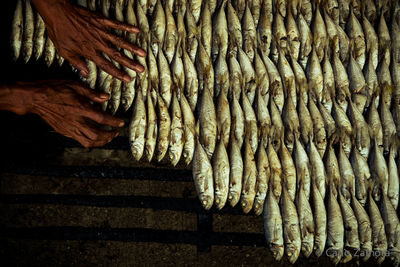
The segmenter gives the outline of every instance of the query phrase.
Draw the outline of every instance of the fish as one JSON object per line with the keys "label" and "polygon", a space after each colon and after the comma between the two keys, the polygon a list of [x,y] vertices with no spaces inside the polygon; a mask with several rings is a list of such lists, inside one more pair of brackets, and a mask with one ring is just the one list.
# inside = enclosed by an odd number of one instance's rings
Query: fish
{"label": "fish", "polygon": [[299,117],[295,106],[292,100],[292,97],[289,93],[288,96],[285,102],[285,104],[282,115],[282,120],[285,128],[284,141],[290,153],[292,153],[294,145],[295,140],[295,136],[298,136],[300,133],[300,128]]}
{"label": "fish", "polygon": [[364,158],[367,159],[368,157],[371,145],[371,140],[369,126],[365,120],[363,115],[362,114],[353,102],[353,101],[349,100],[350,104],[349,113],[350,120],[353,126],[353,131],[355,131],[355,146],[359,151]]}
{"label": "fish", "polygon": [[160,94],[157,91],[158,101],[157,99],[158,113],[158,132],[156,150],[156,157],[158,162],[159,162],[164,159],[165,156],[168,150],[170,140],[171,126],[171,118],[169,114],[167,105],[166,104]]}
{"label": "fish", "polygon": [[287,8],[288,4],[288,1],[286,0],[278,0],[274,1],[275,3],[275,8],[279,13],[282,17],[286,17]]}
{"label": "fish", "polygon": [[400,223],[396,211],[391,204],[389,198],[388,200],[387,194],[382,194],[382,199],[380,203],[380,209],[381,215],[385,224],[385,231],[387,235],[388,251],[390,258],[395,266],[399,264],[400,238]]}
{"label": "fish", "polygon": [[393,97],[393,85],[390,72],[389,67],[383,59],[378,66],[377,71],[378,80],[380,91],[381,93],[380,98],[390,109],[392,101]]}
{"label": "fish", "polygon": [[252,15],[248,4],[246,4],[246,6],[244,14],[242,20],[242,26],[243,46],[243,50],[249,58],[252,63],[254,59],[254,58],[256,42],[256,27],[254,23],[254,20]]}
{"label": "fish", "polygon": [[200,30],[197,27],[195,19],[192,13],[193,12],[186,12],[185,17],[186,33],[187,31],[186,42],[186,50],[192,62],[194,62],[196,57],[199,42],[198,37],[198,35]]}
{"label": "fish", "polygon": [[355,60],[352,55],[351,53],[349,63],[347,67],[348,71],[349,83],[349,90],[350,88],[352,94],[356,94],[359,93],[364,94],[365,92],[366,82],[364,78],[363,73],[359,65]]}
{"label": "fish", "polygon": [[325,127],[326,135],[327,138],[331,138],[331,137],[336,131],[336,124],[331,114],[324,105],[320,102],[319,101],[318,106],[319,110],[322,118],[324,122]]}
{"label": "fish", "polygon": [[335,141],[335,140],[336,139],[332,138],[329,143],[327,153],[325,154],[324,161],[324,165],[326,170],[327,176],[327,180],[332,183],[335,187],[336,189],[339,185],[340,187],[341,179],[341,175],[339,167],[339,163],[332,145]]}
{"label": "fish", "polygon": [[[336,195],[337,194],[333,184],[331,182],[328,189],[328,197],[326,210],[327,214],[327,232],[326,247],[326,251],[330,251],[327,256],[329,257],[333,264],[337,265],[342,258],[344,251],[345,228],[341,208],[338,202]],[[313,189],[317,189],[314,186]]]}
{"label": "fish", "polygon": [[137,62],[143,66],[144,68],[144,72],[136,74],[136,87],[138,87],[142,90],[142,94],[145,99],[146,99],[149,86],[149,76],[147,69],[148,69],[146,59],[143,57],[136,57]]}
{"label": "fish", "polygon": [[[272,35],[271,21],[270,19],[272,16],[272,10],[269,9],[268,5],[267,1],[262,1],[260,16],[257,27],[257,42],[259,49],[261,49],[264,53],[268,55],[270,51]],[[268,15],[268,9],[271,13],[269,17]],[[230,37],[233,35],[231,31],[230,32]]]}
{"label": "fish", "polygon": [[377,141],[378,146],[382,147],[383,145],[383,131],[381,122],[379,114],[376,105],[372,103],[376,102],[374,98],[373,98],[369,107],[367,111],[367,122],[370,127],[370,134],[371,138],[375,138],[376,143]]}
{"label": "fish", "polygon": [[366,52],[372,61],[374,68],[375,69],[376,69],[378,65],[379,45],[379,40],[374,28],[370,22],[365,15],[362,18],[363,28],[366,44]]}
{"label": "fish", "polygon": [[[324,60],[332,53],[339,53],[340,48],[339,45],[339,38],[338,34],[337,25],[333,19],[330,14],[334,13],[332,11],[328,13],[327,8],[323,8],[323,16],[325,24],[327,37],[326,44],[325,48],[326,50],[324,54]],[[334,1],[327,1],[330,2],[336,2],[336,6],[337,4],[336,0],[332,0]],[[328,2],[327,5],[329,4]],[[337,5],[336,8],[337,10]],[[332,10],[334,9],[333,7]]]}
{"label": "fish", "polygon": [[217,116],[216,114],[217,124],[217,134],[218,138],[222,141],[225,147],[227,147],[229,143],[229,139],[231,130],[231,116],[229,104],[226,94],[222,93],[220,93],[218,99],[216,108]]}
{"label": "fish", "polygon": [[379,209],[373,198],[370,190],[369,189],[368,198],[368,210],[371,226],[372,233],[373,255],[377,263],[380,264],[384,261],[387,253],[387,240],[385,230],[385,225]]}
{"label": "fish", "polygon": [[[314,224],[314,254],[318,257],[320,257],[324,251],[327,240],[327,231],[331,229],[330,234],[335,234],[330,237],[336,238],[336,234],[334,226],[331,221],[328,225],[327,222],[327,210],[325,206],[323,198],[314,181],[311,179],[311,191],[313,198],[312,205]],[[336,242],[329,237],[330,242],[335,246]],[[335,211],[328,210],[333,213]],[[339,208],[336,209],[340,212]],[[340,240],[340,238],[334,240]],[[340,228],[340,225],[337,226]],[[339,218],[335,218],[335,220]],[[327,227],[331,227],[330,229]]]}
{"label": "fish", "polygon": [[199,24],[200,24],[201,32],[200,40],[199,41],[203,44],[204,48],[207,53],[209,57],[211,57],[212,41],[212,18],[210,10],[209,1],[205,1],[205,3],[203,6]]}
{"label": "fish", "polygon": [[377,32],[379,41],[379,57],[380,61],[383,60],[389,67],[390,63],[390,52],[391,40],[389,31],[386,23],[385,18],[383,13],[381,13],[380,19],[379,21],[378,28]]}
{"label": "fish", "polygon": [[209,89],[204,89],[202,92],[201,104],[200,108],[199,121],[200,130],[199,137],[200,142],[203,146],[210,160],[215,149],[217,138],[217,120],[215,106],[211,95]]}
{"label": "fish", "polygon": [[241,203],[242,209],[244,213],[249,213],[253,206],[256,193],[255,190],[257,175],[257,169],[253,151],[250,140],[249,135],[246,135],[244,146],[244,152],[243,160],[244,168],[242,188],[241,199]]}
{"label": "fish", "polygon": [[271,97],[274,101],[280,113],[282,112],[284,104],[284,92],[282,80],[278,70],[276,66],[269,57],[262,53],[262,58],[268,73],[270,85],[270,95]]}
{"label": "fish", "polygon": [[[136,16],[136,13],[134,9],[134,0],[128,0],[126,6],[124,19],[126,23],[135,26],[139,25],[138,24]],[[126,32],[125,36],[128,41],[132,43],[137,43],[137,35],[132,33],[131,33]],[[103,1],[102,3],[103,15],[109,11],[105,5],[108,5],[104,2],[110,2],[108,1]],[[130,55],[131,53],[131,52],[126,50]],[[158,50],[158,45],[156,47]]]}
{"label": "fish", "polygon": [[[121,98],[121,90],[122,83],[120,79],[114,78],[113,77],[111,85],[112,89],[111,97],[108,104],[108,108],[110,111],[113,116],[117,111],[119,107]],[[119,64],[115,65],[119,67]]]}
{"label": "fish", "polygon": [[329,60],[328,56],[325,56],[323,60],[322,66],[323,80],[323,87],[321,95],[321,103],[328,112],[331,113],[333,104],[332,101],[332,95],[334,95],[335,91],[335,85],[334,74],[332,66]]}
{"label": "fish", "polygon": [[242,33],[241,24],[237,13],[235,9],[232,5],[231,1],[227,1],[227,23],[229,36],[228,40],[229,44],[229,49],[230,53],[231,53],[235,52],[234,56],[236,57],[238,47],[242,47],[243,40]]}
{"label": "fish", "polygon": [[[114,16],[115,19],[120,22],[124,22],[123,10],[124,0],[118,0],[113,2]],[[122,35],[122,31],[120,30],[114,30],[115,33],[119,36],[121,36]],[[86,2],[84,7],[87,8],[87,1],[84,2]],[[141,31],[142,33],[142,29],[140,26]],[[147,45],[146,46],[147,48]]]}
{"label": "fish", "polygon": [[324,86],[324,79],[322,69],[316,52],[316,48],[314,45],[308,64],[306,72],[308,81],[308,85],[312,98],[316,101],[321,101],[322,99],[322,94]]}
{"label": "fish", "polygon": [[231,132],[232,138],[229,139],[231,140],[235,139],[239,148],[239,150],[242,146],[244,140],[245,130],[245,120],[243,111],[235,95],[233,95],[231,102],[231,117],[232,115],[231,122]]}
{"label": "fish", "polygon": [[284,186],[283,190],[282,195],[280,202],[283,224],[283,234],[285,245],[286,256],[287,256],[290,263],[292,264],[296,261],[299,256],[301,248],[301,239],[300,234],[299,221],[297,212],[296,207],[288,192]]}
{"label": "fish", "polygon": [[372,250],[372,232],[371,223],[368,215],[366,211],[356,198],[354,194],[352,194],[352,207],[355,215],[358,222],[358,226],[360,246],[360,257],[361,255],[363,261],[366,262],[370,258]]}
{"label": "fish", "polygon": [[[370,55],[367,62],[365,67],[364,68],[363,73],[365,78],[366,84],[367,105],[368,107],[369,105],[374,104],[376,109],[378,105],[380,97],[379,98],[378,88],[379,84],[378,81],[378,77],[376,73],[374,63],[373,63],[371,55]],[[372,103],[372,98],[375,97],[375,103]]]}
{"label": "fish", "polygon": [[299,60],[300,64],[303,66],[304,70],[308,61],[308,58],[312,50],[313,38],[311,30],[309,27],[309,25],[306,21],[301,12],[298,16],[297,19],[297,23],[299,31],[300,37],[300,49]]}
{"label": "fish", "polygon": [[217,13],[212,24],[212,48],[211,53],[213,63],[217,58],[220,53],[222,58],[226,58],[228,46],[228,23],[225,11],[225,7],[227,0],[223,0],[220,5]]}
{"label": "fish", "polygon": [[241,69],[243,81],[242,79],[243,84],[242,87],[243,87],[247,97],[250,102],[250,104],[253,104],[255,98],[256,86],[256,74],[252,64],[249,57],[247,55],[240,47],[238,50],[238,59]]}
{"label": "fish", "polygon": [[308,153],[310,161],[311,167],[311,180],[314,181],[316,186],[320,192],[321,195],[324,200],[326,191],[327,176],[326,171],[321,157],[314,143],[315,142],[310,141],[308,145]]}
{"label": "fish", "polygon": [[244,0],[233,0],[232,3],[232,4],[237,11],[239,18],[240,19],[242,19],[243,16],[245,11],[246,5],[246,1]]}
{"label": "fish", "polygon": [[276,151],[280,148],[280,146],[281,138],[284,133],[284,128],[281,116],[280,115],[279,111],[273,99],[271,98],[269,103],[271,119],[271,125],[275,128],[272,130],[270,130],[270,135],[269,139],[272,139],[272,143]]}
{"label": "fish", "polygon": [[[393,61],[396,64],[392,64],[392,66],[397,65],[400,63],[400,44],[399,46],[400,40],[400,27],[399,23],[400,23],[395,20],[394,19],[391,28],[392,35],[391,36],[392,41],[391,44],[392,57]],[[400,14],[400,12],[397,13]]]}
{"label": "fish", "polygon": [[263,1],[261,0],[252,0],[250,1],[249,2],[249,7],[251,11],[254,21],[255,26],[257,27],[260,15],[261,6]]}
{"label": "fish", "polygon": [[376,201],[380,201],[383,195],[388,195],[388,185],[389,179],[388,168],[385,159],[381,150],[378,146],[377,142],[375,139],[369,160],[369,163],[372,181],[374,181],[374,187],[372,191],[372,194],[375,200]]}
{"label": "fish", "polygon": [[291,96],[291,99],[294,105],[295,108],[297,104],[297,96],[295,80],[295,76],[291,67],[284,54],[283,53],[281,49],[279,52],[278,64],[278,68],[282,78],[283,82],[284,89],[286,93],[286,97]]}
{"label": "fish", "polygon": [[313,24],[312,23],[313,41],[314,39],[313,45],[315,48],[316,53],[318,57],[319,62],[321,62],[324,57],[325,48],[326,48],[328,41],[328,37],[326,29],[325,24],[320,11],[319,5],[318,3],[315,9]]}
{"label": "fish", "polygon": [[353,256],[352,254],[360,250],[360,242],[358,232],[358,223],[353,210],[350,205],[342,194],[339,189],[338,195],[339,203],[341,210],[343,218],[344,230],[344,248],[347,253],[344,253],[342,260],[343,263],[347,263],[351,260]]}
{"label": "fish", "polygon": [[[179,41],[179,37],[184,47],[186,41],[187,35],[187,33],[185,24],[184,17],[186,10],[186,4],[180,5],[176,5],[176,25],[178,36],[179,36],[178,39]],[[186,0],[183,0],[183,2],[186,2]]]}
{"label": "fish", "polygon": [[341,179],[340,189],[341,193],[345,199],[349,203],[350,203],[351,197],[352,192],[355,192],[355,176],[350,162],[347,156],[344,152],[343,148],[340,144],[339,149],[339,153],[338,160]]}
{"label": "fish", "polygon": [[[301,252],[307,259],[313,251],[314,245],[314,234],[315,230],[314,228],[313,213],[311,208],[310,203],[305,193],[304,187],[304,183],[300,181],[300,185],[296,197],[296,205],[299,218],[299,224],[301,243]],[[319,213],[318,216],[322,216]]]}
{"label": "fish", "polygon": [[264,223],[264,229],[266,240],[268,247],[272,254],[273,258],[277,261],[281,260],[283,256],[284,252],[283,227],[282,222],[282,218],[279,207],[278,202],[275,196],[271,187],[269,187],[266,200],[264,207],[263,219]]}
{"label": "fish", "polygon": [[201,92],[206,88],[208,89],[211,95],[211,97],[214,97],[214,80],[215,82],[214,71],[211,59],[205,48],[201,42],[199,42],[199,46],[197,52],[195,63],[196,68],[198,77],[199,87],[200,92]]}
{"label": "fish", "polygon": [[377,18],[377,11],[376,6],[373,0],[366,0],[362,6],[361,5],[362,10],[362,14],[373,24],[374,24]]}
{"label": "fish", "polygon": [[295,201],[297,182],[296,172],[296,168],[292,157],[289,151],[282,140],[281,145],[279,151],[279,156],[281,161],[282,171],[282,177],[284,188],[286,189],[291,201]]}
{"label": "fish", "polygon": [[13,52],[14,61],[18,60],[19,56],[20,56],[24,32],[24,18],[23,5],[22,0],[17,0],[16,3],[12,25],[11,34],[11,44]]}
{"label": "fish", "polygon": [[319,110],[316,105],[312,99],[311,98],[308,102],[308,107],[312,120],[314,127],[313,131],[313,135],[315,142],[315,144],[321,157],[323,157],[324,154],[326,149],[327,143],[325,125],[323,119]]}
{"label": "fish", "polygon": [[[96,64],[93,61],[87,60],[86,61],[89,72],[88,78],[85,79],[86,82],[91,89],[95,89],[96,85],[97,78],[97,74],[98,72]],[[134,95],[133,96],[134,98]],[[132,100],[133,102],[133,99]]]}
{"label": "fish", "polygon": [[[109,18],[110,16],[111,1],[109,0],[103,0],[100,4],[102,5],[100,6],[102,14],[106,17]],[[84,3],[87,1],[81,1],[83,2],[83,6],[87,5]]]}
{"label": "fish", "polygon": [[192,13],[196,23],[199,21],[201,11],[202,3],[204,1],[200,0],[188,0],[188,4],[190,12],[191,13]]}
{"label": "fish", "polygon": [[92,11],[96,11],[97,7],[96,0],[88,0],[87,3],[87,5],[88,9]]}
{"label": "fish", "polygon": [[350,40],[345,31],[338,25],[336,25],[339,41],[339,49],[340,47],[339,54],[340,59],[343,63],[343,64],[347,65],[350,48]]}
{"label": "fish", "polygon": [[243,114],[247,114],[244,116],[245,128],[244,126],[245,134],[247,136],[249,140],[253,153],[257,152],[258,142],[258,132],[257,119],[254,110],[251,105],[249,100],[244,92],[244,90],[242,90],[242,101],[241,105],[243,109]]}
{"label": "fish", "polygon": [[155,105],[157,101],[157,96],[156,92],[160,91],[159,90],[159,72],[157,62],[157,60],[149,44],[148,46],[147,53],[147,59],[148,79],[148,89],[152,98],[153,98],[153,104]]}
{"label": "fish", "polygon": [[172,14],[172,12],[166,4],[164,11],[165,9],[166,26],[164,39],[163,46],[163,50],[166,57],[170,65],[172,61],[175,54],[175,50],[178,42],[178,38],[179,38],[176,26],[175,20]]}
{"label": "fish", "polygon": [[333,101],[333,107],[332,114],[335,121],[338,129],[342,134],[350,136],[353,132],[353,128],[349,118],[347,117],[346,112],[335,102],[337,101]]}
{"label": "fish", "polygon": [[264,209],[264,204],[266,196],[268,190],[268,186],[271,173],[268,157],[265,148],[264,143],[261,143],[258,148],[256,155],[257,176],[256,179],[256,193],[253,210],[256,215],[261,215]]}
{"label": "fish", "polygon": [[[104,71],[100,69],[99,73],[98,82],[98,86],[101,91],[107,94],[111,95],[112,91],[112,89],[111,85],[113,77]],[[108,104],[109,101],[107,100],[101,104],[103,112],[104,111],[106,111]]]}
{"label": "fish", "polygon": [[393,143],[396,136],[396,126],[393,119],[392,114],[389,109],[389,108],[388,104],[384,101],[382,96],[380,103],[380,115],[382,127],[383,139],[383,150],[385,154],[389,152],[391,144]]}
{"label": "fish", "polygon": [[209,210],[212,206],[214,202],[214,196],[213,171],[211,163],[208,156],[206,152],[203,148],[199,140],[196,138],[196,144],[195,151],[193,159],[193,165],[192,170],[194,183],[197,194],[202,205],[205,210]]}
{"label": "fish", "polygon": [[[335,82],[335,97],[331,100],[336,100],[341,107],[345,110],[347,109],[347,98],[350,97],[350,84],[348,76],[345,68],[342,63],[337,54],[333,54],[333,63],[332,65],[334,74]],[[335,106],[335,101],[332,102],[334,102],[333,106]]]}
{"label": "fish", "polygon": [[348,36],[351,41],[352,52],[354,57],[356,61],[359,65],[361,69],[364,67],[366,56],[366,48],[365,37],[364,32],[360,23],[354,13],[354,9],[351,9],[349,18],[346,24],[346,31],[347,29]]}
{"label": "fish", "polygon": [[259,53],[255,54],[254,62],[254,66],[256,77],[256,85],[257,87],[256,92],[257,90],[256,95],[260,94],[260,96],[266,104],[269,103],[270,92],[269,91],[269,86],[270,86],[268,73],[264,63]]}
{"label": "fish", "polygon": [[196,68],[192,60],[189,55],[186,51],[187,50],[183,49],[183,63],[185,79],[185,95],[189,103],[191,110],[194,112],[197,105],[198,99],[198,90],[199,82],[198,80]]}
{"label": "fish", "polygon": [[147,125],[147,119],[146,108],[141,90],[137,90],[137,95],[135,99],[134,109],[133,110],[132,117],[129,128],[129,132],[130,146],[132,154],[136,161],[138,161],[142,158],[144,150],[145,144],[145,137]]}
{"label": "fish", "polygon": [[267,150],[267,154],[270,165],[271,172],[270,183],[269,187],[270,187],[271,192],[275,197],[278,202],[280,198],[282,191],[282,184],[281,186],[282,178],[282,166],[279,158],[273,146],[270,138],[268,143]]}
{"label": "fish", "polygon": [[371,175],[367,160],[367,159],[362,156],[358,150],[359,149],[353,149],[351,154],[351,158],[350,158],[355,177],[355,195],[359,203],[363,206],[365,206],[367,199],[367,184],[368,184],[371,177]]}
{"label": "fish", "polygon": [[276,11],[273,22],[272,27],[273,41],[277,42],[276,43],[276,48],[278,51],[282,50],[286,52],[288,48],[287,45],[287,33],[284,22],[283,16],[277,11]]}
{"label": "fish", "polygon": [[[291,56],[290,59],[291,65],[295,78],[296,92],[298,96],[299,100],[301,97],[303,101],[306,105],[308,102],[308,93],[309,95],[308,88],[308,81],[302,66]],[[300,101],[298,100],[297,99],[296,103]]]}
{"label": "fish", "polygon": [[231,97],[235,96],[238,100],[240,98],[243,82],[243,76],[242,74],[240,65],[236,58],[236,57],[231,54],[229,57],[228,65],[229,69],[229,77],[230,95]]}
{"label": "fish", "polygon": [[171,109],[172,113],[171,119],[170,138],[168,153],[169,159],[172,165],[172,166],[176,166],[179,161],[180,161],[185,141],[184,136],[184,126],[182,112],[176,91],[174,90],[172,100],[172,105]]}
{"label": "fish", "polygon": [[229,89],[229,74],[228,65],[226,61],[226,57],[221,53],[219,53],[217,58],[214,64],[214,76],[215,84],[214,88],[215,94],[217,97],[222,93],[226,96],[228,95]]}
{"label": "fish", "polygon": [[259,139],[261,144],[267,144],[269,133],[271,126],[271,119],[267,105],[264,100],[264,99],[261,94],[261,90],[257,90],[257,99],[255,107],[255,111],[257,119],[258,129],[259,135],[258,133]]}
{"label": "fish", "polygon": [[242,190],[243,168],[243,160],[241,154],[240,148],[235,138],[231,138],[230,144],[229,155],[230,168],[229,189],[228,200],[230,205],[233,207],[239,202],[240,196]]}
{"label": "fish", "polygon": [[151,47],[155,56],[159,56],[159,50],[163,48],[166,29],[166,15],[164,9],[160,0],[158,0],[154,10],[153,13],[150,26],[151,40]]}
{"label": "fish", "polygon": [[23,21],[24,25],[22,45],[22,54],[23,60],[25,64],[29,61],[32,55],[33,51],[33,40],[35,28],[34,29],[35,24],[34,13],[32,9],[31,2],[30,0],[25,0],[24,3],[24,16]]}
{"label": "fish", "polygon": [[216,208],[220,210],[224,207],[228,197],[229,186],[230,168],[228,155],[226,150],[225,145],[222,139],[220,139],[217,144],[215,152],[212,163],[213,168],[214,186],[214,200]]}
{"label": "fish", "polygon": [[174,88],[176,89],[178,96],[179,97],[181,96],[180,95],[184,93],[185,87],[185,75],[184,66],[182,58],[182,52],[181,43],[181,39],[179,39],[175,54],[170,65],[171,67],[171,71]]}
{"label": "fish", "polygon": [[311,138],[312,141],[313,137],[313,131],[314,127],[313,126],[313,122],[309,111],[305,103],[303,98],[299,98],[299,103],[297,107],[298,109],[298,113],[301,137],[304,144],[308,144]]}
{"label": "fish", "polygon": [[313,16],[313,9],[312,5],[311,0],[304,0],[302,1],[301,2],[301,7],[300,11],[299,16],[301,15],[305,17],[304,18],[308,25],[311,25],[311,21]]}
{"label": "fish", "polygon": [[144,147],[145,156],[148,162],[151,162],[153,158],[155,149],[156,148],[156,144],[158,132],[157,117],[153,102],[152,97],[147,97],[147,125],[145,141],[145,149]]}
{"label": "fish", "polygon": [[184,129],[184,145],[182,155],[187,166],[188,165],[192,162],[192,161],[195,148],[195,118],[193,112],[187,99],[183,93],[179,99],[183,117]]}
{"label": "fish", "polygon": [[342,0],[338,0],[339,11],[340,17],[339,21],[339,25],[343,28],[345,27],[346,23],[349,19],[350,15],[350,7],[351,1]]}
{"label": "fish", "polygon": [[45,38],[45,33],[46,29],[45,24],[41,16],[37,13],[36,15],[35,26],[34,25],[35,30],[33,39],[34,43],[34,52],[33,50],[35,60],[37,60],[42,56],[44,49],[46,39]]}
{"label": "fish", "polygon": [[398,168],[396,163],[395,158],[397,155],[397,150],[393,145],[390,149],[388,160],[388,197],[395,210],[397,210],[398,205],[399,201],[399,177]]}
{"label": "fish", "polygon": [[158,54],[157,61],[158,69],[159,69],[164,71],[159,72],[159,86],[160,94],[168,109],[170,105],[172,98],[172,89],[173,85],[172,76],[169,66],[169,64],[162,50],[160,50]]}

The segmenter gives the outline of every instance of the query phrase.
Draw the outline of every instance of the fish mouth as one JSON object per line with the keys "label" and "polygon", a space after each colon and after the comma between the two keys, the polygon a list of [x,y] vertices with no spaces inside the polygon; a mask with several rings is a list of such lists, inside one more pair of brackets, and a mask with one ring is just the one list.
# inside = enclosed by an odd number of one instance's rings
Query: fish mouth
{"label": "fish mouth", "polygon": [[314,254],[317,256],[315,257],[320,257],[322,254],[324,250],[319,244],[316,244],[314,247]]}
{"label": "fish mouth", "polygon": [[307,243],[303,243],[301,247],[301,251],[303,255],[307,258],[310,256],[313,250],[313,246]]}
{"label": "fish mouth", "polygon": [[264,198],[263,200],[259,199],[256,199],[255,204],[254,202],[254,206],[253,208],[256,215],[260,215],[263,211],[264,203]]}
{"label": "fish mouth", "polygon": [[329,258],[334,265],[337,265],[340,261],[342,257],[342,251],[341,249],[337,249],[329,248],[326,253]]}
{"label": "fish mouth", "polygon": [[236,206],[236,205],[239,201],[240,197],[239,199],[239,196],[237,192],[230,192],[228,196],[228,200],[231,206],[232,207]]}
{"label": "fish mouth", "polygon": [[215,205],[218,210],[220,210],[224,207],[226,202],[226,198],[224,198],[224,197],[220,195],[216,195],[215,198]]}
{"label": "fish mouth", "polygon": [[209,196],[200,195],[199,198],[202,205],[205,210],[209,210],[212,207],[213,203],[213,198]]}
{"label": "fish mouth", "polygon": [[241,202],[241,204],[243,212],[247,214],[248,213],[249,213],[252,208],[252,203],[253,205],[252,201],[248,200],[243,198]]}
{"label": "fish mouth", "polygon": [[286,250],[286,254],[290,263],[293,264],[295,263],[299,255],[299,251],[293,246],[288,246]]}
{"label": "fish mouth", "polygon": [[280,261],[282,258],[284,253],[284,249],[283,246],[275,244],[271,244],[270,246],[270,250],[273,256],[276,261]]}

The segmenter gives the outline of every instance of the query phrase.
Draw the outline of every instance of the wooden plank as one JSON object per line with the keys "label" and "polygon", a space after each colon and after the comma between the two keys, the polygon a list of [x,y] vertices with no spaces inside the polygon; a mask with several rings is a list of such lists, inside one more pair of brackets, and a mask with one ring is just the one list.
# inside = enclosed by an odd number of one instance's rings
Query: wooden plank
{"label": "wooden plank", "polygon": [[213,216],[213,230],[216,232],[227,232],[250,233],[258,233],[262,234],[264,233],[262,216],[258,216],[252,215],[253,216],[234,215],[230,215],[214,213]]}

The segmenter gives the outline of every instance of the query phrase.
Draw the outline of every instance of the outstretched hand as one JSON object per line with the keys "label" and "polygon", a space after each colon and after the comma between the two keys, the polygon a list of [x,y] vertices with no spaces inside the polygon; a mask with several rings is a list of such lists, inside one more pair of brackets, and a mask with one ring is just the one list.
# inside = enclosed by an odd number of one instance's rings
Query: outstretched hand
{"label": "outstretched hand", "polygon": [[131,80],[130,76],[123,71],[115,67],[115,65],[104,57],[103,53],[113,60],[137,72],[144,72],[144,67],[137,62],[129,58],[116,48],[123,48],[139,56],[144,57],[147,53],[137,46],[110,32],[111,29],[126,31],[135,34],[139,32],[138,28],[127,24],[111,20],[99,14],[73,4],[71,0],[32,0],[36,8],[45,22],[48,34],[60,55],[69,61],[72,66],[79,70],[82,76],[87,77],[89,73],[87,66],[83,58],[93,61],[99,67],[111,75],[123,81],[128,82]]}
{"label": "outstretched hand", "polygon": [[[25,96],[26,100],[24,105],[27,110],[23,113],[34,113],[40,116],[56,131],[61,134],[76,140],[85,147],[91,147],[102,146],[118,136],[118,132],[115,128],[123,126],[124,122],[122,119],[116,118],[104,112],[99,108],[91,104],[90,101],[101,103],[109,99],[109,95],[91,90],[81,83],[70,81],[44,81],[24,85]],[[114,128],[114,130],[108,131],[101,129],[105,124]]]}

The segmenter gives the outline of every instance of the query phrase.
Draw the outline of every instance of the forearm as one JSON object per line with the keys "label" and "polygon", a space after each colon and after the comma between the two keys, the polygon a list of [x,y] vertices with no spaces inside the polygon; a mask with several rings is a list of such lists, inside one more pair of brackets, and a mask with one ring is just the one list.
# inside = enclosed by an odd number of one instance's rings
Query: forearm
{"label": "forearm", "polygon": [[27,83],[19,82],[9,84],[0,84],[0,110],[9,111],[21,115],[29,113],[32,109],[33,97],[33,92],[29,91],[29,86]]}

